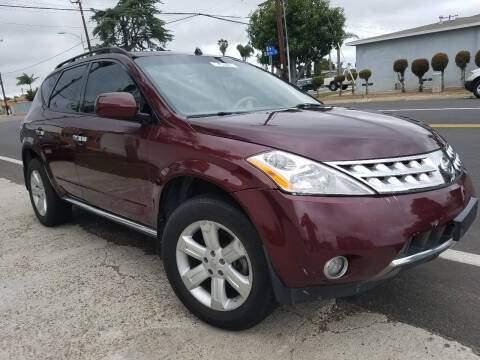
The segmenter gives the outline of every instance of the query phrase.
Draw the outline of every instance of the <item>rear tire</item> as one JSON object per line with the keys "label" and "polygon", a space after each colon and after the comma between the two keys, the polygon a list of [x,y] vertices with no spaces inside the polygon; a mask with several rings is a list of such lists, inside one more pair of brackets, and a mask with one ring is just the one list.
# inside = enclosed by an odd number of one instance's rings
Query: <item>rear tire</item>
{"label": "rear tire", "polygon": [[162,244],[162,255],[165,271],[172,287],[179,298],[190,311],[205,322],[218,327],[231,330],[240,330],[252,327],[269,315],[274,305],[267,264],[260,239],[255,229],[243,212],[227,202],[213,197],[198,197],[189,200],[178,207],[169,218],[165,227]]}
{"label": "rear tire", "polygon": [[28,183],[28,187],[31,203],[38,220],[44,225],[50,227],[64,223],[70,220],[72,212],[72,206],[60,199],[51,185],[49,179],[41,162],[36,159],[31,159],[27,165],[28,167],[26,180]]}
{"label": "rear tire", "polygon": [[476,81],[473,86],[473,94],[478,98],[480,98],[480,79]]}
{"label": "rear tire", "polygon": [[329,89],[333,92],[337,91],[338,87],[338,86],[335,82],[331,82],[329,86]]}

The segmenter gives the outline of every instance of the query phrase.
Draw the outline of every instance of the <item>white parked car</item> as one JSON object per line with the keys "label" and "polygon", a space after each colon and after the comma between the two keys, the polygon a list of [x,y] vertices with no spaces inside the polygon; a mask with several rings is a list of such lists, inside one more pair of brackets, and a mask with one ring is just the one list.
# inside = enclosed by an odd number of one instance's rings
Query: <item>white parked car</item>
{"label": "white parked car", "polygon": [[480,68],[472,71],[467,75],[465,83],[465,88],[470,91],[478,98],[480,98]]}
{"label": "white parked car", "polygon": [[[325,78],[324,81],[324,86],[328,87],[331,91],[337,91],[340,86],[340,84],[335,81],[335,77],[337,74],[335,73],[330,76]],[[349,86],[350,82],[345,81],[342,86],[342,90],[346,90]],[[343,73],[347,79],[348,70],[346,68],[343,72]],[[353,68],[349,70],[352,72],[356,72],[356,69]]]}

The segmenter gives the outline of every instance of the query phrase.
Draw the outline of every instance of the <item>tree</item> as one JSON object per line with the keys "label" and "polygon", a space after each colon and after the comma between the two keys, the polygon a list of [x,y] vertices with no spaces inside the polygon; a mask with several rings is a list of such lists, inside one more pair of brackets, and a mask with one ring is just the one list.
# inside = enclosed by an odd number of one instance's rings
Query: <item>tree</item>
{"label": "tree", "polygon": [[32,86],[31,86],[38,78],[39,77],[34,77],[34,75],[33,73],[30,77],[28,74],[24,73],[23,74],[17,77],[17,86],[26,85],[30,86],[29,87],[30,91],[32,91]]}
{"label": "tree", "polygon": [[475,63],[477,67],[480,67],[480,50],[476,53],[475,58]]}
{"label": "tree", "polygon": [[97,10],[91,9],[95,14],[90,18],[97,23],[93,31],[93,35],[99,38],[102,43],[102,47],[109,47],[114,46],[122,48],[127,51],[157,50],[163,50],[167,42],[173,39],[171,33],[164,27],[165,22],[156,16],[161,13],[156,7],[157,0],[120,0],[115,7],[104,10]]}
{"label": "tree", "polygon": [[312,84],[316,91],[317,91],[317,95],[319,95],[319,89],[324,83],[324,77],[320,76],[316,76],[312,78]]}
{"label": "tree", "polygon": [[356,94],[355,93],[355,83],[357,79],[359,73],[355,72],[348,71],[347,74],[347,81],[351,82],[352,91],[352,95]]}
{"label": "tree", "polygon": [[437,71],[441,72],[441,88],[443,92],[445,88],[444,83],[444,72],[449,62],[449,58],[447,54],[445,53],[436,53],[432,58],[431,63],[433,71]]}
{"label": "tree", "polygon": [[254,53],[254,49],[253,48],[250,44],[245,45],[238,44],[237,47],[237,49],[243,61],[245,61]]}
{"label": "tree", "polygon": [[359,72],[359,77],[364,80],[365,80],[366,94],[367,96],[368,94],[368,90],[369,80],[372,74],[372,71],[368,69],[364,69]]}
{"label": "tree", "polygon": [[227,40],[223,39],[219,39],[221,40],[218,40],[219,49],[224,57],[229,44]]}
{"label": "tree", "polygon": [[[342,31],[345,25],[345,16],[342,8],[329,8],[329,0],[284,0],[290,49],[290,71],[292,82],[296,83],[297,79],[302,77],[307,67],[313,62],[318,62],[331,51],[336,41],[334,34]],[[277,28],[274,1],[265,1],[251,14],[250,23],[247,30],[252,46],[262,52],[268,46],[275,46],[278,50]],[[260,55],[259,60],[263,65],[268,63],[268,57]],[[275,56],[273,60],[274,66],[280,68],[279,57]],[[297,65],[301,65],[298,71]],[[318,75],[318,66],[316,71]]]}
{"label": "tree", "polygon": [[456,56],[455,59],[456,64],[461,70],[461,81],[463,85],[465,82],[465,70],[468,63],[470,63],[470,58],[471,56],[469,51],[463,50],[465,51],[459,51]]}
{"label": "tree", "polygon": [[334,81],[339,84],[339,96],[342,96],[343,83],[345,80],[345,75],[341,74],[334,76]]}
{"label": "tree", "polygon": [[412,62],[411,71],[417,76],[419,80],[419,92],[423,92],[423,85],[424,81],[423,76],[424,76],[426,72],[428,72],[430,67],[429,64],[428,60],[424,58],[420,58],[422,59],[417,59]]}
{"label": "tree", "polygon": [[394,62],[393,67],[394,72],[396,72],[400,83],[402,88],[402,93],[405,93],[405,72],[408,67],[408,60],[406,59],[399,59]]}

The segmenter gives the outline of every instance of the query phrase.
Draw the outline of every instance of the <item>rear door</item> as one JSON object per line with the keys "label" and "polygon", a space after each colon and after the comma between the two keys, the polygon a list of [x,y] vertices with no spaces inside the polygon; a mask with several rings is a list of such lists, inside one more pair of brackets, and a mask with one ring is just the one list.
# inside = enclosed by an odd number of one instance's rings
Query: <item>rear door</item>
{"label": "rear door", "polygon": [[112,60],[99,60],[91,63],[85,88],[83,104],[81,109],[83,116],[77,135],[81,139],[77,143],[75,157],[78,174],[78,181],[83,189],[83,198],[90,204],[145,224],[155,226],[147,223],[151,220],[149,215],[153,206],[152,199],[153,186],[150,180],[148,157],[147,136],[151,128],[139,119],[127,119],[99,117],[95,113],[95,101],[100,94],[110,92],[131,92],[135,98],[140,112],[151,114],[151,110],[136,84],[123,65]]}
{"label": "rear door", "polygon": [[[82,197],[82,191],[77,182],[77,174],[75,166],[75,149],[76,145],[71,136],[77,131],[75,127],[79,122],[81,115],[79,111],[81,95],[84,83],[87,66],[88,65],[84,64],[67,69],[60,74],[58,80],[53,76],[45,81],[45,89],[42,84],[42,96],[45,96],[45,109],[43,114],[45,119],[40,129],[36,129],[37,135],[43,137],[43,152],[47,160],[48,165],[53,176],[58,185],[63,188],[66,192],[77,197]],[[52,91],[50,87],[55,86]]]}

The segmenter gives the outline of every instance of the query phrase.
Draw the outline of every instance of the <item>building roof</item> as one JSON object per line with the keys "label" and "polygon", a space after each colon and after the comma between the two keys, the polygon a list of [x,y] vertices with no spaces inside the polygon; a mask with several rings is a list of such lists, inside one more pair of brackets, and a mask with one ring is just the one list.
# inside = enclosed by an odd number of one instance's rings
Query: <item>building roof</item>
{"label": "building roof", "polygon": [[446,31],[465,28],[480,26],[480,14],[469,17],[459,17],[454,20],[447,20],[440,22],[396,32],[369,38],[354,41],[347,43],[347,45],[356,46],[371,43],[415,36]]}

